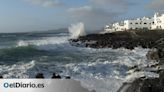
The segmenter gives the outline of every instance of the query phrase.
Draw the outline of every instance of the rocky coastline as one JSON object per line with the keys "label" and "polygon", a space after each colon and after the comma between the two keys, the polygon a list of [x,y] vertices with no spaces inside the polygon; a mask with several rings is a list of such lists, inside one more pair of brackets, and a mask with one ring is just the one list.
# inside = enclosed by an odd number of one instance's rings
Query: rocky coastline
{"label": "rocky coastline", "polygon": [[[81,46],[95,48],[99,49],[100,48],[111,48],[115,49],[120,48],[124,48],[132,50],[136,47],[148,48],[149,50],[146,56],[148,61],[151,62],[157,62],[157,63],[148,67],[154,67],[158,69],[155,71],[158,75],[159,73],[159,78],[150,78],[142,77],[137,79],[131,83],[123,83],[123,84],[118,91],[119,92],[164,92],[164,30],[130,30],[128,31],[120,32],[101,34],[91,34],[84,36],[80,37],[77,39],[71,39],[69,43],[75,46]],[[135,68],[138,66],[134,67]],[[136,70],[139,71],[141,70]]]}
{"label": "rocky coastline", "polygon": [[142,46],[140,47],[145,48],[163,48],[163,44],[160,43],[163,41],[164,41],[164,31],[162,30],[158,30],[146,31],[136,30],[138,31],[132,30],[134,31],[127,31],[111,33],[101,34],[91,34],[84,36],[82,36],[77,39],[70,39],[70,43],[73,45],[78,46],[82,46],[94,48],[111,48],[115,49],[123,47],[129,49],[134,49],[134,47]]}
{"label": "rocky coastline", "polygon": [[[156,62],[156,63],[147,67],[154,67],[158,69],[152,72],[154,72],[160,75],[159,76],[158,78],[147,78],[144,76],[137,79],[130,83],[123,83],[123,84],[119,89],[117,92],[164,92],[164,30],[154,30],[150,31],[134,30],[130,30],[132,31],[118,32],[114,33],[98,34],[92,34],[80,37],[77,39],[71,39],[69,40],[71,45],[76,46],[81,46],[95,48],[99,49],[100,48],[114,48],[112,49],[124,48],[132,50],[133,49],[136,47],[148,48],[150,49],[147,54],[146,56],[148,61],[151,62]],[[53,73],[51,78],[54,79],[61,79],[63,78],[59,75],[55,73]],[[39,79],[43,79],[45,78],[43,73],[38,73],[35,78]],[[133,66],[135,67],[131,67],[136,71],[141,71],[136,67],[138,66]],[[64,79],[71,79],[71,77],[69,76],[65,76]],[[3,76],[0,75],[0,79],[3,79]],[[94,92],[96,91],[91,91]]]}
{"label": "rocky coastline", "polygon": [[135,80],[131,83],[123,83],[123,84],[118,91],[119,92],[164,92],[164,49],[162,49],[163,51],[156,49],[150,49],[147,54],[146,56],[149,61],[152,62],[159,62],[153,65],[148,67],[154,68],[153,67],[157,68],[157,70],[156,71],[152,71],[154,72],[160,75],[158,76],[160,77],[154,78],[147,78],[144,76],[139,78]]}

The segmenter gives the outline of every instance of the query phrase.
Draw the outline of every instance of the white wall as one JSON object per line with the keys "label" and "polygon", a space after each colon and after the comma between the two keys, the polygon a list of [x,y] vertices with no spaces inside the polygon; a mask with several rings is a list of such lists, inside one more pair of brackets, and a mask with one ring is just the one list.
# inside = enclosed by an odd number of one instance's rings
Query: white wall
{"label": "white wall", "polygon": [[154,17],[154,24],[152,25],[152,29],[164,29],[164,14],[160,15],[155,14]]}
{"label": "white wall", "polygon": [[153,17],[152,18],[148,18],[146,17],[140,18],[133,20],[126,20],[119,23],[119,22],[112,24],[112,27],[108,29],[105,29],[111,32],[118,31],[123,31],[131,29],[143,29],[145,28],[150,30],[155,29],[164,29],[164,14],[155,13]]}
{"label": "white wall", "polygon": [[164,28],[164,14],[163,14],[160,19],[161,19],[161,26],[163,30]]}
{"label": "white wall", "polygon": [[151,25],[153,21],[153,19],[139,19],[137,20],[127,20],[126,24],[127,22],[128,24],[128,26],[126,26],[128,30],[129,29],[145,29],[143,28],[151,29]]}

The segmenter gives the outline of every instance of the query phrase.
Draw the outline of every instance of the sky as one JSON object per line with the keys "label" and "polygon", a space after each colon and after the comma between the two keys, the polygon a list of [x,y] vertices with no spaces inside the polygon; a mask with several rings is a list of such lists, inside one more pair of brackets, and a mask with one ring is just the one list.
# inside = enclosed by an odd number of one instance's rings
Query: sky
{"label": "sky", "polygon": [[9,32],[19,32],[38,31],[51,30],[63,28],[68,28],[71,24],[75,24],[79,22],[83,22],[87,30],[99,30],[101,29],[107,24],[122,20],[146,16],[153,16],[154,12],[159,12],[163,13],[164,7],[164,0],[0,0],[0,33]]}

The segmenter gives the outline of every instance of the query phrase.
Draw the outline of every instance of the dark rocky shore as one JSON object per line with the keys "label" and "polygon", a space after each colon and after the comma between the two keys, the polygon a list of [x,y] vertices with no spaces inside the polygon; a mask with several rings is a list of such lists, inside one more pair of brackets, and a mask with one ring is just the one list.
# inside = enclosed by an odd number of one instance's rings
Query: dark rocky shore
{"label": "dark rocky shore", "polygon": [[[136,80],[131,83],[124,83],[120,88],[118,91],[119,92],[164,92],[164,69],[162,69],[161,67],[163,64],[163,68],[164,68],[164,30],[151,30],[153,31],[148,30],[142,31],[144,30],[132,30],[128,31],[120,32],[101,34],[92,34],[80,37],[77,39],[71,39],[70,42],[72,45],[77,46],[81,46],[95,48],[111,48],[115,49],[123,47],[124,48],[133,50],[135,47],[149,48],[150,50],[147,54],[146,56],[149,61],[152,62],[159,62],[156,64],[148,67],[157,67],[158,69],[159,70],[153,72],[157,72],[155,73],[159,74],[159,78],[148,78],[144,77],[136,79]],[[135,69],[138,66],[134,66]],[[141,70],[136,70],[139,71]]]}
{"label": "dark rocky shore", "polygon": [[[159,69],[157,71],[153,71],[158,74],[159,74],[159,77],[157,78],[146,78],[145,76],[137,79],[131,83],[123,83],[123,84],[118,91],[119,92],[164,92],[164,48],[162,50],[160,49],[161,50],[157,49],[152,49],[148,52],[146,56],[149,61],[150,59],[150,62],[158,62],[158,63],[148,67],[155,67]],[[162,65],[163,67],[161,67]],[[140,71],[139,69],[138,71]],[[154,61],[151,61],[152,60]]]}
{"label": "dark rocky shore", "polygon": [[70,42],[73,45],[80,46],[82,45],[86,47],[97,48],[111,48],[116,49],[122,47],[124,47],[128,49],[134,49],[134,47],[136,47],[140,46],[144,48],[155,48],[153,47],[159,48],[163,48],[163,43],[161,46],[161,41],[164,41],[164,31],[162,30],[154,31],[156,30],[148,31],[142,31],[138,30],[136,31],[132,30],[134,31],[115,32],[115,33],[98,34],[91,34],[84,36],[80,37],[77,39],[71,39]]}
{"label": "dark rocky shore", "polygon": [[[123,84],[117,92],[164,92],[164,30],[156,30],[148,31],[136,30],[132,30],[130,31],[120,32],[101,34],[92,34],[85,36],[80,37],[77,39],[71,39],[70,42],[72,45],[77,46],[81,46],[95,48],[111,48],[115,49],[120,48],[133,49],[136,47],[148,48],[150,49],[147,54],[146,56],[149,62],[157,62],[153,65],[147,67],[159,68],[155,71],[152,72],[154,72],[160,75],[159,76],[158,78],[148,78],[145,76],[142,77],[137,79],[130,83],[123,83]],[[61,79],[63,78],[59,75],[55,73],[53,73],[51,78],[54,79]],[[38,73],[35,78],[39,79],[43,79],[45,78],[43,73]],[[136,71],[140,71],[137,67],[139,66],[135,66],[131,68],[134,69],[136,69]],[[65,76],[64,79],[71,79],[71,77],[69,76]],[[3,79],[3,76],[0,76],[0,79]],[[92,91],[90,92],[94,92],[96,91]]]}

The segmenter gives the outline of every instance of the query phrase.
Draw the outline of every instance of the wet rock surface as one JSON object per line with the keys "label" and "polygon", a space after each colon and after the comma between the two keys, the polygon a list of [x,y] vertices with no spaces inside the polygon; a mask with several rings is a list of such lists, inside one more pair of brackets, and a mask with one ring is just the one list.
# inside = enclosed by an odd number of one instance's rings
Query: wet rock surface
{"label": "wet rock surface", "polygon": [[[101,34],[91,34],[86,36],[80,37],[77,39],[71,39],[70,42],[75,44],[71,44],[73,45],[78,46],[82,46],[94,48],[111,48],[115,49],[123,47],[124,48],[132,50],[133,49],[136,47],[148,48],[150,49],[147,54],[146,56],[148,61],[153,61],[158,62],[160,63],[150,66],[151,67],[155,67],[160,68],[156,71],[153,72],[157,72],[155,73],[159,74],[159,78],[148,78],[144,77],[136,79],[136,80],[131,83],[123,83],[123,84],[118,91],[119,92],[164,92],[164,69],[160,69],[162,64],[164,67],[164,30],[154,30],[150,31],[134,30],[132,31],[120,32]],[[137,66],[133,68],[136,68],[137,70]],[[140,71],[139,69],[138,71]]]}
{"label": "wet rock surface", "polygon": [[44,77],[43,73],[38,73],[35,78],[40,79],[44,79]]}
{"label": "wet rock surface", "polygon": [[150,50],[149,50],[146,56],[148,60],[159,60],[159,51],[156,49],[152,49]]}
{"label": "wet rock surface", "polygon": [[4,77],[0,75],[0,79],[2,79]]}
{"label": "wet rock surface", "polygon": [[61,79],[61,76],[55,73],[53,73],[52,79]]}
{"label": "wet rock surface", "polygon": [[[55,73],[53,73],[51,79],[62,79],[62,78],[59,74]],[[43,73],[37,73],[35,77],[35,78],[40,79],[44,79],[45,78]],[[69,76],[64,76],[66,80],[67,79],[71,79],[71,77]],[[0,77],[1,79],[1,75]],[[2,76],[2,78],[3,78],[3,77]]]}
{"label": "wet rock surface", "polygon": [[[159,78],[140,78],[136,80],[131,83],[127,83],[127,85],[125,82],[120,89],[119,88],[118,92],[164,92],[164,67],[160,67],[163,65],[164,65],[164,48],[152,48],[154,49],[150,49],[147,54],[146,56],[147,58],[151,63],[151,61],[160,62],[149,67],[158,67],[158,70],[153,72],[157,72],[155,73],[159,74]],[[128,85],[128,88],[127,86]]]}
{"label": "wet rock surface", "polygon": [[[163,85],[164,81],[164,72],[162,72],[164,71],[160,72],[160,77],[158,78],[150,78],[146,79],[144,78],[140,78],[136,80],[132,83],[130,85],[126,90],[123,91],[126,92],[164,92],[164,83]],[[124,84],[125,87],[127,84]],[[122,91],[117,91],[120,92],[124,92]]]}
{"label": "wet rock surface", "polygon": [[[139,30],[135,31],[131,31],[117,32],[113,33],[99,34],[90,34],[86,36],[79,37],[78,39],[71,39],[70,42],[71,44],[77,46],[81,46],[80,44],[84,44],[82,46],[88,47],[95,48],[111,48],[116,49],[122,47],[129,49],[134,49],[136,47],[141,46],[143,48],[164,48],[164,32],[163,30],[159,31],[142,31]],[[72,41],[73,43],[77,43],[76,44],[72,44]]]}

